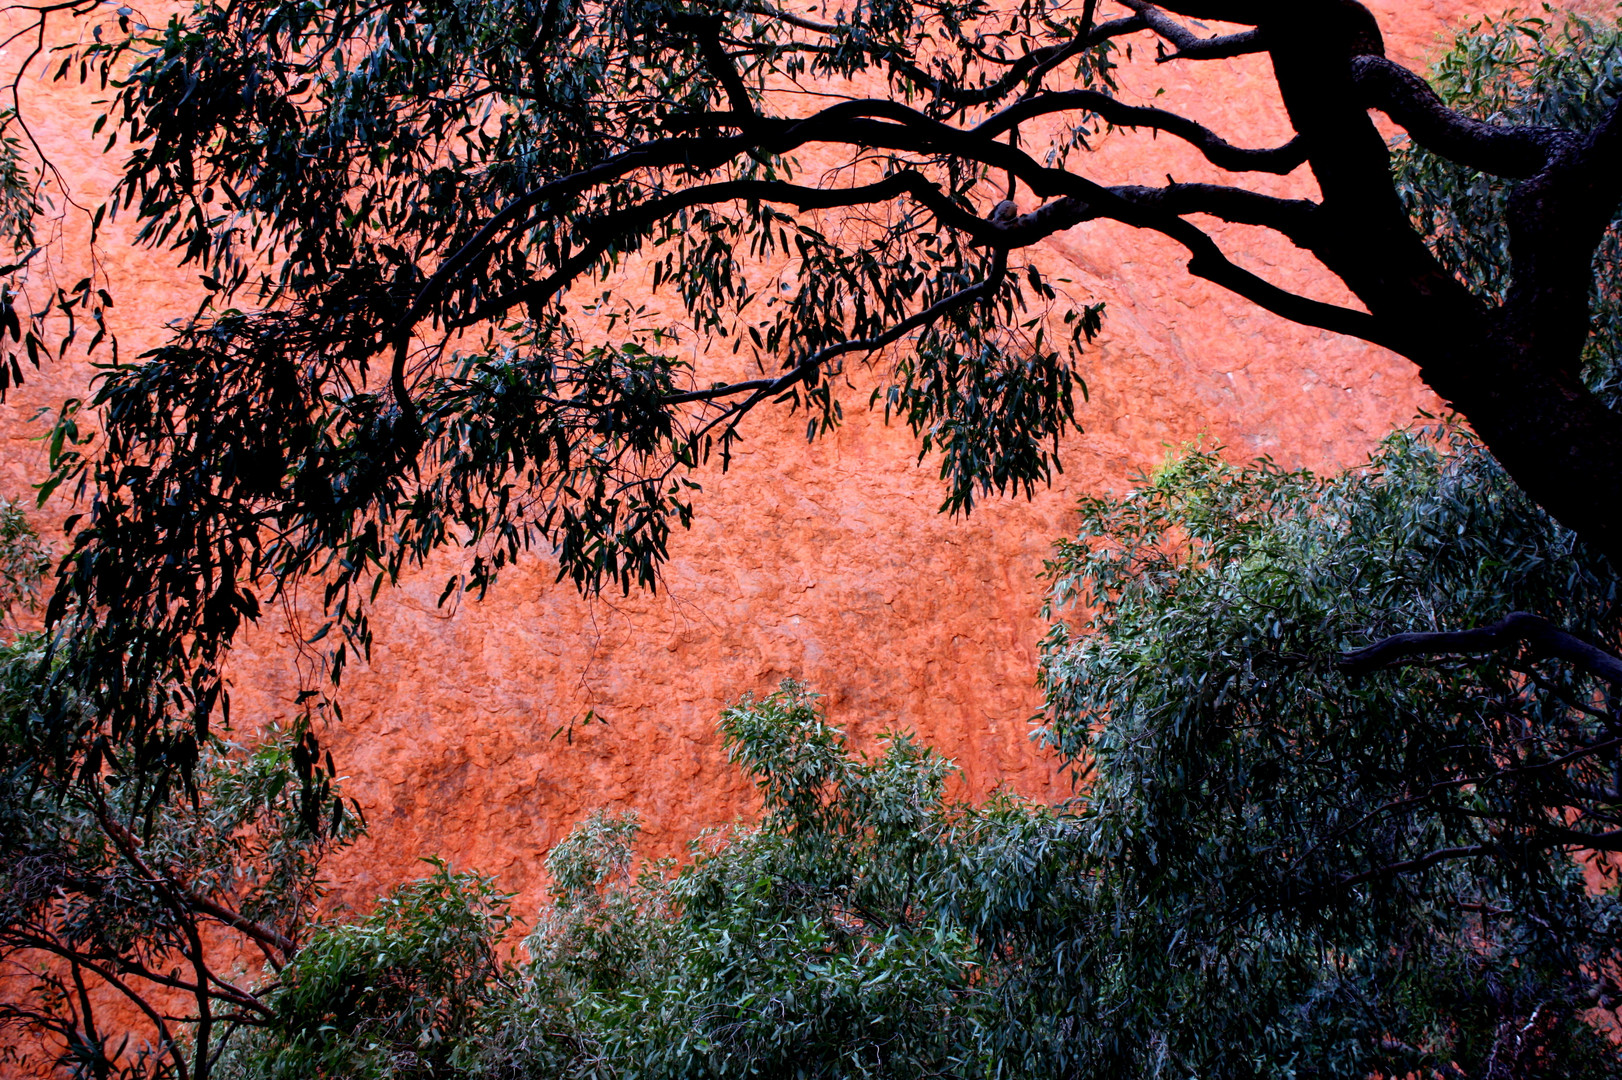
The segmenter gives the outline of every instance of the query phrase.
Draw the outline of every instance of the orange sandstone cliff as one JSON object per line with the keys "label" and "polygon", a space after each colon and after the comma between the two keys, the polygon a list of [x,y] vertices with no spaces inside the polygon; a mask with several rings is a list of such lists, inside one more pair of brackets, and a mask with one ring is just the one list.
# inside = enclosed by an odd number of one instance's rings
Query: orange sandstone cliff
{"label": "orange sandstone cliff", "polygon": [[[371,823],[370,838],[331,865],[340,896],[358,903],[421,869],[418,858],[435,854],[495,873],[529,911],[543,884],[540,856],[586,813],[598,807],[639,809],[652,847],[671,852],[696,831],[751,812],[752,795],[727,764],[713,725],[718,709],[746,691],[764,692],[788,675],[808,680],[824,694],[833,717],[865,744],[890,727],[910,727],[959,762],[973,793],[1004,785],[1033,796],[1066,792],[1069,781],[1029,741],[1042,562],[1080,493],[1120,489],[1177,443],[1208,433],[1243,458],[1267,453],[1286,465],[1335,466],[1358,462],[1387,430],[1436,405],[1407,362],[1370,346],[1293,326],[1189,277],[1170,243],[1109,223],[1088,224],[1053,239],[1035,257],[1045,271],[1108,303],[1104,334],[1084,371],[1092,396],[1080,412],[1087,433],[1067,439],[1064,475],[1032,501],[991,501],[964,521],[936,514],[942,493],[931,461],[918,462],[911,434],[855,407],[840,431],[808,446],[801,418],[774,411],[752,417],[732,471],[705,476],[694,528],[676,537],[666,583],[660,594],[582,599],[542,556],[509,573],[485,601],[437,608],[444,573],[423,572],[378,599],[372,662],[347,676],[343,723],[323,733]],[[1166,99],[1244,145],[1276,143],[1286,128],[1262,57],[1221,64],[1127,66],[1124,93],[1145,100],[1163,85]],[[120,249],[114,237],[102,250],[117,301],[114,324],[127,356],[150,344],[192,303],[194,276],[170,269],[161,254]],[[79,88],[35,82],[23,86],[24,113],[82,201],[94,206],[114,173],[88,135],[98,109]],[[71,359],[47,368],[0,409],[5,448],[0,493],[25,496],[43,472],[35,410],[85,391],[90,368]],[[270,617],[237,650],[232,670],[237,715],[259,719],[293,715],[298,638]],[[1421,66],[1471,18],[1489,9],[1481,0],[1373,0],[1394,58]],[[1206,167],[1169,142],[1120,134],[1104,140],[1090,171],[1111,181],[1200,178]],[[1219,235],[1248,266],[1331,299],[1343,294],[1286,245],[1253,231],[1230,227]],[[69,508],[60,499],[40,513],[41,530],[50,537]],[[1281,179],[1280,190],[1311,194],[1309,178]],[[15,66],[26,46],[14,43],[0,60]],[[606,721],[567,729],[589,711]],[[1597,14],[1609,4],[1569,4]]]}

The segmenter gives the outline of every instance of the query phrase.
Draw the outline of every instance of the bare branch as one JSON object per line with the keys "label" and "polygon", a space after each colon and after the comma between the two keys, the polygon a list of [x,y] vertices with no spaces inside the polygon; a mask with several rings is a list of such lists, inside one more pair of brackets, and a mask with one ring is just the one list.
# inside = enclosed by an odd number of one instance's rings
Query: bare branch
{"label": "bare branch", "polygon": [[[1189,18],[1250,25],[1258,25],[1263,19],[1263,10],[1272,5],[1265,0],[1154,0],[1153,4],[1144,4]],[[1140,0],[1121,0],[1124,6],[1131,8]]]}
{"label": "bare branch", "polygon": [[158,1036],[160,1050],[174,1062],[176,1076],[181,1080],[190,1080],[191,1072],[185,1057],[182,1045],[176,1038],[162,1015],[139,993],[131,987],[115,972],[103,965],[62,946],[59,942],[41,940],[31,943],[29,947],[57,956],[90,971],[132,1003],[153,1026]]}
{"label": "bare branch", "polygon": [[1514,612],[1495,623],[1471,630],[1400,634],[1391,636],[1363,649],[1343,654],[1336,665],[1346,674],[1356,677],[1411,659],[1450,655],[1494,652],[1524,643],[1541,653],[1573,664],[1589,674],[1622,687],[1622,660],[1540,617],[1524,612]]}
{"label": "bare branch", "polygon": [[1241,188],[1212,184],[1173,183],[1160,188],[1123,186],[1110,189],[1142,205],[1155,207],[1173,214],[1206,214],[1231,223],[1264,227],[1277,232],[1306,250],[1314,250],[1319,239],[1318,204],[1307,200],[1277,198]]}
{"label": "bare branch", "polygon": [[[1158,5],[1139,0],[1121,0],[1124,6],[1135,12],[1156,35],[1171,43],[1177,51],[1170,53],[1162,52],[1158,59],[1160,63],[1183,59],[1208,60],[1223,59],[1267,51],[1260,31],[1254,29],[1233,34],[1203,38],[1168,16],[1160,8],[1172,5]],[[1217,18],[1225,21],[1246,22],[1231,15],[1205,15],[1196,17]]]}
{"label": "bare branch", "polygon": [[1002,76],[991,84],[977,88],[955,86],[931,75],[914,64],[892,59],[892,66],[916,84],[930,91],[939,101],[959,107],[982,105],[1001,100],[1026,82],[1033,89],[1039,86],[1043,78],[1058,66],[1106,40],[1147,29],[1147,22],[1135,15],[1101,24],[1069,41],[1033,50],[1018,58]]}
{"label": "bare branch", "polygon": [[840,25],[816,21],[772,6],[761,4],[744,6],[741,10],[746,13],[756,15],[812,32],[828,35],[839,33],[847,29]]}

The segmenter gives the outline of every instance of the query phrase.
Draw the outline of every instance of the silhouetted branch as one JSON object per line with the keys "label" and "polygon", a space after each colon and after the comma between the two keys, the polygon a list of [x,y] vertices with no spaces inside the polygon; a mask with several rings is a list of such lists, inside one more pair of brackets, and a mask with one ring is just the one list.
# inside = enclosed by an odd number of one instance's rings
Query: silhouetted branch
{"label": "silhouetted branch", "polygon": [[1411,659],[1450,655],[1494,652],[1524,643],[1541,653],[1573,664],[1588,673],[1622,687],[1622,660],[1540,617],[1524,612],[1513,612],[1494,624],[1469,630],[1397,634],[1362,649],[1341,655],[1337,665],[1344,673],[1356,677]]}
{"label": "silhouetted branch", "polygon": [[[1266,47],[1259,31],[1253,30],[1207,38],[1201,37],[1165,14],[1160,8],[1167,6],[1148,3],[1141,0],[1122,0],[1123,4],[1138,15],[1156,35],[1171,43],[1177,51],[1171,53],[1162,53],[1158,59],[1161,63],[1181,59],[1213,60],[1230,58],[1265,51]],[[1226,21],[1243,21],[1226,16],[1202,16],[1220,18]]]}
{"label": "silhouetted branch", "polygon": [[1448,108],[1438,93],[1422,77],[1383,57],[1362,55],[1351,62],[1354,79],[1366,105],[1386,113],[1422,147],[1458,163],[1498,176],[1516,178],[1531,177],[1546,168],[1555,149],[1574,140],[1571,134],[1556,129],[1524,125],[1503,125],[1478,120]]}

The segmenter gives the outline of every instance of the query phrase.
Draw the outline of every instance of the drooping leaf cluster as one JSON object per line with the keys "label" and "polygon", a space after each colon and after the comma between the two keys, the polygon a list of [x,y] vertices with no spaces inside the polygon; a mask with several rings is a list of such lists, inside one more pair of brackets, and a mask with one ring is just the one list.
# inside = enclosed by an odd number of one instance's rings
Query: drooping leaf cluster
{"label": "drooping leaf cluster", "polygon": [[[299,951],[321,893],[320,864],[327,853],[350,842],[364,825],[326,775],[311,774],[312,743],[302,731],[269,727],[244,746],[214,736],[206,743],[187,800],[153,796],[164,778],[84,769],[65,781],[55,775],[61,729],[54,714],[42,714],[39,682],[54,664],[45,635],[23,632],[0,644],[0,1038],[0,1062],[101,1080],[127,1076],[203,1077],[234,1029],[266,1020],[259,967],[284,963]],[[40,543],[17,507],[0,504],[0,596],[7,604],[31,600],[46,566]]]}
{"label": "drooping leaf cluster", "polygon": [[[837,115],[798,125],[791,114],[882,84],[955,116],[1005,74],[1016,41],[1076,33],[1082,6],[883,3],[858,7],[825,25],[763,5],[696,6],[659,0],[287,4],[279,0],[202,4],[152,28],[121,8],[115,32],[73,54],[113,91],[103,128],[129,152],[107,212],[134,216],[140,241],[196,268],[209,294],[199,316],[138,362],[106,367],[93,400],[102,430],[93,450],[59,426],[51,484],[89,496],[51,613],[80,618],[72,660],[102,724],[140,770],[186,770],[224,699],[219,668],[232,637],[275,596],[305,606],[332,679],[372,641],[364,609],[379,589],[444,546],[467,551],[444,593],[485,589],[503,566],[538,544],[579,588],[655,586],[673,527],[690,521],[696,469],[726,462],[743,416],[765,402],[806,408],[810,436],[839,422],[846,358],[887,357],[867,391],[940,455],[948,509],[965,512],[986,492],[1029,491],[1049,478],[1080,387],[1074,357],[1099,326],[1096,305],[1047,318],[1066,298],[1037,271],[945,224],[1001,198],[983,163],[918,145],[875,150],[847,144]],[[1081,86],[1108,82],[1109,43],[1064,58]],[[614,285],[642,275],[663,307],[634,307]],[[781,135],[736,134],[731,114],[758,111]],[[794,150],[819,139],[846,157],[802,165]]]}
{"label": "drooping leaf cluster", "polygon": [[[51,250],[53,204],[45,168],[25,150],[24,141],[31,138],[14,107],[0,109],[0,403],[24,378],[24,363],[36,369],[47,359],[62,357],[78,339],[85,323],[89,323],[88,353],[106,342],[116,357],[116,342],[109,337],[104,316],[113,299],[98,283],[96,271],[67,287],[62,282],[63,266],[57,265],[63,253]],[[95,9],[95,2],[63,5],[64,9],[81,13]]]}

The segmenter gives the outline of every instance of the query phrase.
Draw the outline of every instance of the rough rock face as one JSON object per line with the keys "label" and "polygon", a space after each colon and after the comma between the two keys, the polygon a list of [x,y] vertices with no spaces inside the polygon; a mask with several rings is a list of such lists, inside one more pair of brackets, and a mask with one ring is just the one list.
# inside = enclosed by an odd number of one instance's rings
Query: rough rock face
{"label": "rough rock face", "polygon": [[[746,691],[765,692],[787,675],[808,680],[826,695],[831,714],[866,744],[889,727],[911,727],[961,764],[968,789],[979,794],[1002,784],[1030,795],[1063,794],[1069,782],[1029,741],[1042,561],[1080,493],[1121,488],[1175,444],[1207,434],[1242,458],[1268,453],[1286,465],[1334,466],[1359,461],[1384,432],[1436,404],[1407,362],[1369,346],[1293,326],[1188,277],[1169,242],[1098,222],[1053,239],[1037,256],[1046,273],[1109,303],[1104,336],[1085,373],[1093,395],[1081,413],[1087,433],[1067,441],[1064,476],[1032,501],[990,502],[965,521],[936,514],[942,488],[908,433],[854,407],[841,431],[807,446],[800,418],[762,412],[730,474],[707,476],[693,530],[675,538],[667,585],[660,594],[582,600],[541,557],[507,576],[488,600],[442,611],[435,603],[446,573],[422,573],[378,601],[374,661],[347,678],[343,724],[324,733],[371,822],[371,837],[331,867],[342,897],[358,903],[418,871],[417,858],[433,854],[498,873],[526,910],[542,886],[540,855],[596,806],[640,809],[653,847],[669,851],[699,830],[750,813],[753,797],[726,763],[713,727],[718,709]],[[1263,60],[1155,67],[1140,54],[1123,74],[1127,95],[1146,99],[1164,85],[1168,101],[1248,146],[1278,142],[1286,128]],[[117,326],[127,356],[157,338],[163,321],[186,313],[193,276],[168,270],[160,256],[105,246],[117,300]],[[96,108],[75,90],[29,85],[24,105],[38,135],[92,205],[112,174],[87,139]],[[0,411],[6,445],[0,491],[23,495],[42,472],[34,409],[84,391],[90,369],[67,361],[45,371]],[[291,716],[297,637],[270,619],[241,647],[232,669],[239,717]],[[1481,0],[1373,0],[1394,58],[1420,64],[1484,5]],[[1202,178],[1211,171],[1167,140],[1118,135],[1104,141],[1091,174],[1114,181]],[[1295,251],[1251,229],[1221,233],[1248,266],[1331,299],[1340,294]],[[1309,178],[1278,180],[1279,189],[1311,194]],[[44,530],[68,511],[61,502],[46,511]],[[590,710],[607,722],[569,727]]]}

